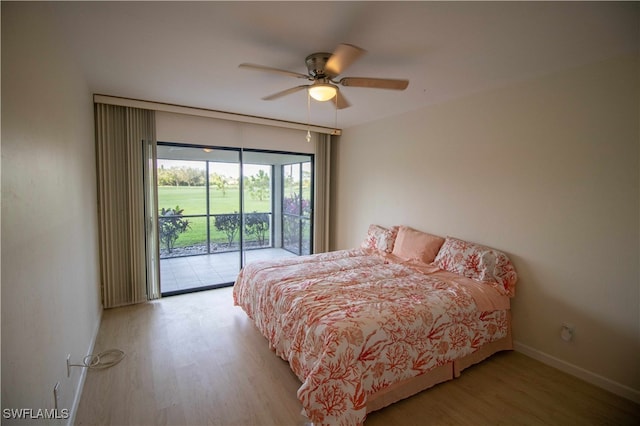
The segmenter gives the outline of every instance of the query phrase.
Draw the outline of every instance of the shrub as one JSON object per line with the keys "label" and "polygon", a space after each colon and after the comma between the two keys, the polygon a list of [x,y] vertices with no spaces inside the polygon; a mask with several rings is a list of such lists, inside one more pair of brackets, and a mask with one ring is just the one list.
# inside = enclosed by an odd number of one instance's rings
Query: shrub
{"label": "shrub", "polygon": [[177,207],[167,209],[163,208],[160,210],[159,221],[159,232],[160,242],[166,246],[167,250],[171,253],[180,234],[190,228],[189,221],[183,218],[183,210],[176,206]]}
{"label": "shrub", "polygon": [[266,237],[269,230],[269,213],[257,213],[255,210],[254,212],[245,216],[245,233],[248,235],[252,235],[256,237],[257,241],[260,246],[264,246]]}
{"label": "shrub", "polygon": [[227,237],[228,247],[232,247],[231,246],[240,227],[240,222],[241,222],[239,213],[236,211],[232,214],[221,214],[215,216],[215,225],[216,229],[225,233]]}

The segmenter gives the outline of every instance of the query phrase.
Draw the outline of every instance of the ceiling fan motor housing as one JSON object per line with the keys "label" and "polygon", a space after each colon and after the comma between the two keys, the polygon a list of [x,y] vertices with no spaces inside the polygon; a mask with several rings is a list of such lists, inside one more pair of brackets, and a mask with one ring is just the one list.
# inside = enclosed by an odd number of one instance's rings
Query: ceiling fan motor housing
{"label": "ceiling fan motor housing", "polygon": [[314,53],[306,57],[305,61],[308,71],[310,75],[316,78],[322,78],[333,77],[335,76],[328,75],[325,69],[327,62],[332,54],[324,52]]}

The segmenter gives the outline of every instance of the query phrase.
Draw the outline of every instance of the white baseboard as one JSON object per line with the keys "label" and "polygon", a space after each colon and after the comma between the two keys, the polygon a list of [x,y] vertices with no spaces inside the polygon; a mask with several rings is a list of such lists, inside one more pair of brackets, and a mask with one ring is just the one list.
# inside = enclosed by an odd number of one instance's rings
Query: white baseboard
{"label": "white baseboard", "polygon": [[583,380],[596,386],[640,404],[640,391],[614,381],[545,353],[514,340],[514,350],[515,350],[537,360]]}
{"label": "white baseboard", "polygon": [[[76,390],[73,400],[72,406],[70,410],[70,415],[68,421],[67,426],[73,426],[75,423],[75,419],[78,407],[80,402],[85,381],[88,368],[81,368],[80,376]],[[103,309],[101,309],[99,317],[97,323],[93,332],[93,334],[86,356],[90,355],[94,353],[94,349],[100,327],[103,313]]]}

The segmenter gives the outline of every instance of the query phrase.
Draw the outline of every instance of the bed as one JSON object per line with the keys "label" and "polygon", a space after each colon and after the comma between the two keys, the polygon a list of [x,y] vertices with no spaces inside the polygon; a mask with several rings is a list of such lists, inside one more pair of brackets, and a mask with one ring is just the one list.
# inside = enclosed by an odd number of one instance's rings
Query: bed
{"label": "bed", "polygon": [[452,237],[443,238],[404,226],[388,228],[372,224],[361,247],[300,257],[250,263],[240,271],[233,290],[234,303],[243,309],[267,339],[272,350],[287,362],[302,383],[297,393],[305,415],[315,424],[360,425],[368,414],[437,384],[457,377],[463,369],[499,351],[512,349],[510,313],[510,298],[515,295],[516,271],[506,255],[494,249]]}

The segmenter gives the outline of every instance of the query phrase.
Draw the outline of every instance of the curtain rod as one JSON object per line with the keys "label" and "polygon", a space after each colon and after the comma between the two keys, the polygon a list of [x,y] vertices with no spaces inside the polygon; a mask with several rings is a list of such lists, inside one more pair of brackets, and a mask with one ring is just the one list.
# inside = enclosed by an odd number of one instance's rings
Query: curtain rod
{"label": "curtain rod", "polygon": [[196,116],[228,120],[254,124],[259,124],[279,127],[305,131],[309,130],[314,132],[338,136],[342,133],[341,129],[331,128],[281,120],[239,114],[207,109],[157,102],[134,99],[122,97],[98,94],[94,94],[94,103],[98,103],[131,107]]}

